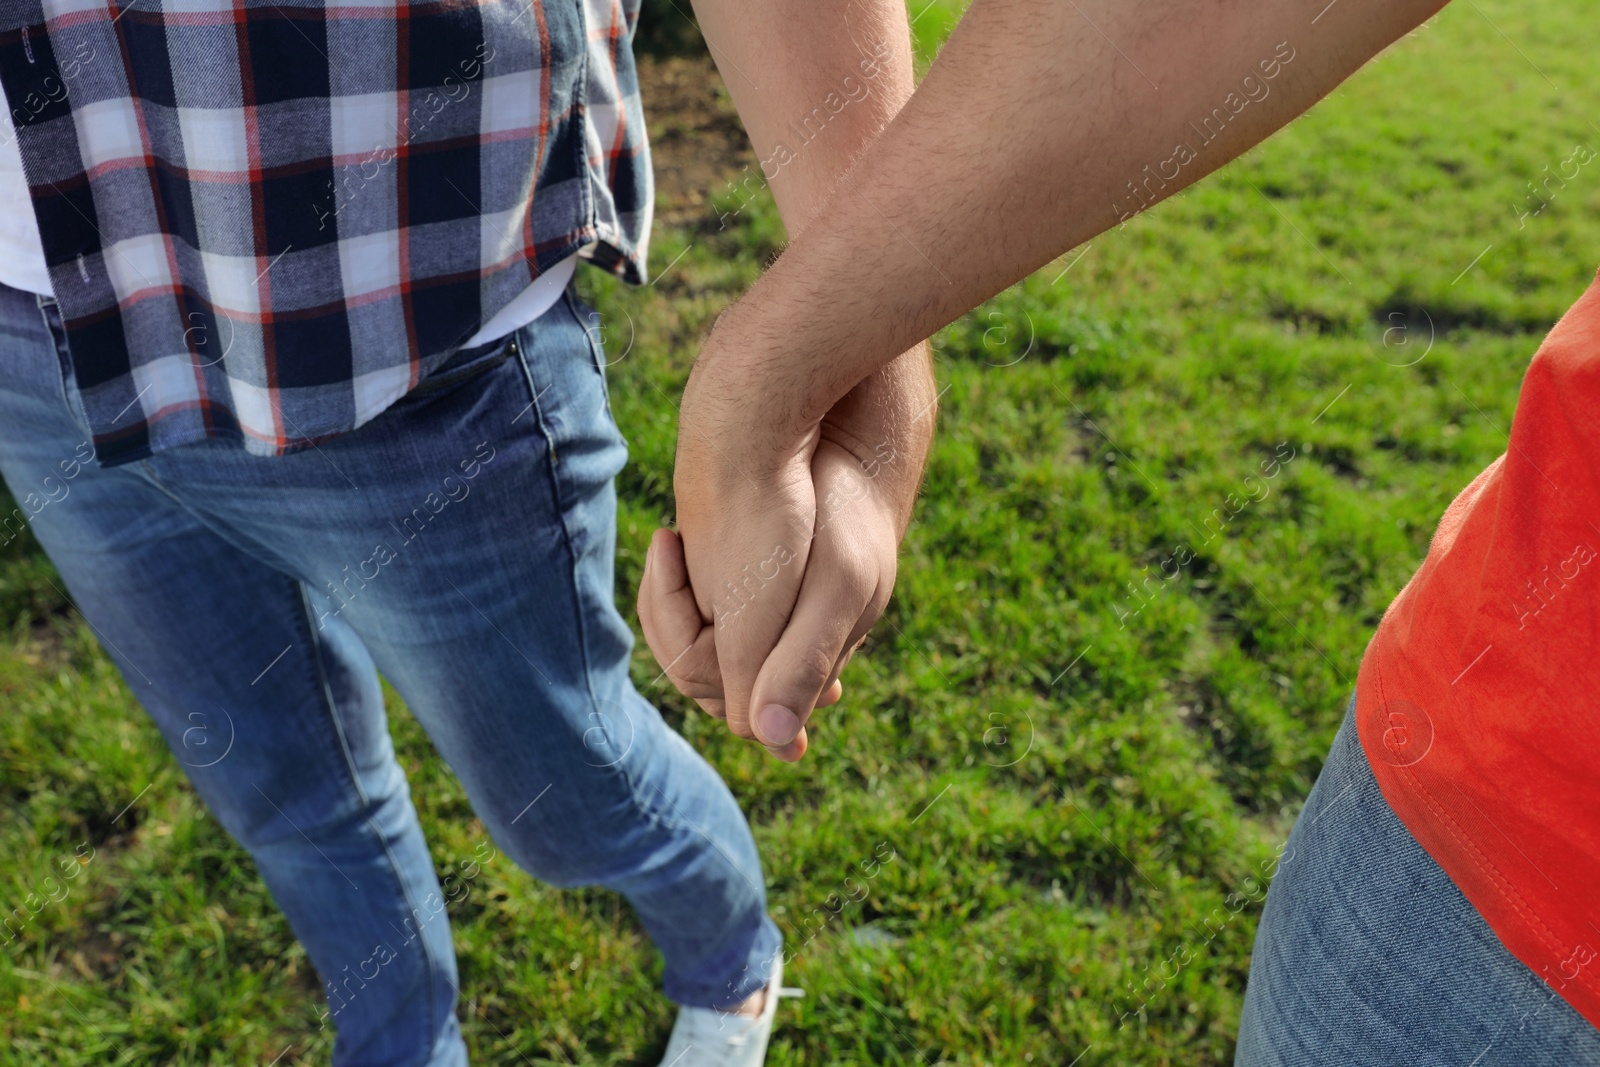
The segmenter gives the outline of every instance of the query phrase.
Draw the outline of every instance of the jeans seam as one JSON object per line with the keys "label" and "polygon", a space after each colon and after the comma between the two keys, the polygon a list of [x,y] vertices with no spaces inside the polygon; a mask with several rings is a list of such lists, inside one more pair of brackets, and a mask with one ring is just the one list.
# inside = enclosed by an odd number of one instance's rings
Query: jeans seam
{"label": "jeans seam", "polygon": [[621,437],[621,431],[615,420],[609,389],[610,384],[606,374],[607,363],[600,344],[584,323],[584,317],[580,312],[580,308],[588,310],[598,316],[598,312],[585,302],[576,293],[574,284],[569,282],[568,287],[563,291],[561,299],[567,304],[568,309],[584,332],[592,366],[599,377],[607,416]]}
{"label": "jeans seam", "polygon": [[195,510],[190,508],[168,487],[161,480],[157,475],[149,459],[138,460],[138,464],[146,479],[157,489],[199,520],[199,515]]}
{"label": "jeans seam", "polygon": [[[53,298],[46,298],[41,294],[35,294],[37,308],[40,314],[48,340],[56,359],[59,392],[63,405],[74,422],[79,422],[79,408],[73,404],[67,380],[69,375],[74,375],[69,353],[63,352],[61,342],[57,341],[56,331],[51,319],[51,308],[56,309],[56,314],[59,319],[59,307]],[[93,436],[92,429],[85,420],[80,424],[92,446]]]}
{"label": "jeans seam", "polygon": [[[592,713],[604,717],[593,684],[592,660],[577,572],[578,562],[557,468],[557,457],[553,435],[539,400],[542,393],[533,373],[531,346],[520,345],[518,354],[536,418],[546,441],[547,453],[544,464],[553,499],[560,517],[563,547],[567,556],[567,566],[585,685]],[[612,764],[637,809],[653,823],[671,830],[690,829],[672,819],[646,799],[640,787],[621,759]],[[581,330],[582,324],[569,301],[565,301],[565,307]]]}
{"label": "jeans seam", "polygon": [[[300,600],[300,621],[305,627],[317,684],[322,697],[327,716],[333,727],[347,773],[359,799],[365,815],[364,824],[377,840],[391,869],[403,899],[413,915],[418,914],[418,910],[388,842],[373,828],[371,803],[357,773],[331,690],[315,628],[312,624],[314,617],[304,583],[291,578]],[[424,941],[419,939],[419,950],[422,955],[428,980],[428,1046],[430,1057],[438,1038],[434,1031],[436,977],[434,963]]]}

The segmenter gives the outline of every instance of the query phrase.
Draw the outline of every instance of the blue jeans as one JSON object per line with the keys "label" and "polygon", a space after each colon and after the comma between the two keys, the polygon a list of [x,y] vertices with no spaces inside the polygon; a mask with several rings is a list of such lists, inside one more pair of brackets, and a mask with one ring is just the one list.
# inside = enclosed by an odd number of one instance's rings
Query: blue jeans
{"label": "blue jeans", "polygon": [[[109,470],[94,467],[55,303],[0,285],[0,467],[19,512],[0,518],[0,538],[18,535],[24,517],[57,567],[68,591],[215,817],[250,854],[325,983],[338,1065],[462,1065],[467,1057],[455,1014],[458,980],[446,907],[496,851],[553,886],[605,885],[625,895],[665,958],[665,994],[687,1006],[724,1007],[761,988],[782,945],[765,907],[762,870],[748,825],[724,782],[629,682],[632,633],[613,603],[614,486],[627,449],[610,413],[600,352],[570,291],[545,316],[502,341],[457,353],[412,393],[362,427],[306,450],[271,459],[247,455],[231,440],[207,440]],[[459,779],[490,837],[439,881],[387,729],[378,671],[390,681]]]}
{"label": "blue jeans", "polygon": [[1600,1033],[1508,950],[1438,864],[1423,850],[1383,798],[1357,737],[1352,701],[1321,774],[1289,837],[1270,887],[1254,947],[1235,1067],[1471,1067],[1600,1064]]}

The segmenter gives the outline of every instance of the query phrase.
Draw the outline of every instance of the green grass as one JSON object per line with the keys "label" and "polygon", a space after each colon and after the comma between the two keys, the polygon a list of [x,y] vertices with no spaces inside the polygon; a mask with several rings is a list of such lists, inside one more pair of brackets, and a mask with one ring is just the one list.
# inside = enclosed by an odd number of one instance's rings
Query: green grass
{"label": "green grass", "polygon": [[[847,701],[820,715],[811,754],[791,768],[733,739],[658,685],[645,689],[722,772],[751,815],[764,854],[773,913],[799,950],[786,978],[808,995],[783,1007],[771,1064],[1067,1064],[1188,1064],[1229,1063],[1262,886],[1255,880],[1287,832],[1335,731],[1371,629],[1420,559],[1441,509],[1504,445],[1520,377],[1541,335],[1588,283],[1600,252],[1600,166],[1591,165],[1524,229],[1515,217],[1526,183],[1585,143],[1600,144],[1592,66],[1600,31],[1579,0],[1530,5],[1479,0],[1453,5],[1291,128],[1184,196],[1070,254],[944,331],[936,340],[942,424],[890,611],[846,675]],[[30,540],[0,549],[0,791],[0,903],[13,908],[83,841],[96,851],[66,892],[0,958],[0,1064],[209,1063],[326,1063],[315,977],[243,853],[211,822]],[[452,912],[466,998],[460,1012],[475,1063],[655,1064],[672,1015],[655,988],[660,966],[636,921],[614,894],[546,889],[501,858]],[[612,368],[612,396],[633,453],[621,482],[620,595],[630,605],[649,532],[669,514],[676,398],[703,330],[781,245],[776,215],[763,199],[720,232],[714,213],[655,235],[656,285],[632,292],[589,270],[582,282],[626,356]],[[411,718],[394,703],[393,730],[442,874],[472,852],[483,831]],[[866,894],[808,938],[806,922],[868,858],[889,856]],[[916,26],[926,59],[960,8],[939,0]],[[1206,517],[1260,485],[1271,487],[1202,545]],[[1280,445],[1294,456],[1270,481],[1245,482]],[[1153,577],[1181,545],[1195,555],[1170,582]],[[644,686],[658,673],[641,646],[635,677]]]}

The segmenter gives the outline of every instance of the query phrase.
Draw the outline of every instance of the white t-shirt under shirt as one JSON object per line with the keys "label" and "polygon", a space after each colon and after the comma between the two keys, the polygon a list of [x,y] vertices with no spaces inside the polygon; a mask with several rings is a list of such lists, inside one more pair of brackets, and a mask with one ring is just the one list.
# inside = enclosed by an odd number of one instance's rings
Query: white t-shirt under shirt
{"label": "white t-shirt under shirt", "polygon": [[[0,282],[17,289],[38,293],[53,294],[40,239],[23,170],[14,127],[10,121],[0,122]],[[10,112],[0,88],[0,103],[8,117]]]}
{"label": "white t-shirt under shirt", "polygon": [[579,257],[575,252],[543,273],[496,313],[465,343],[464,347],[479,345],[502,337],[539,318],[557,302],[573,274]]}
{"label": "white t-shirt under shirt", "polygon": [[[14,128],[10,122],[0,122],[0,283],[29,292],[54,295],[24,173]],[[557,302],[573,274],[578,256],[574,254],[547,270],[495,314],[462,347],[470,347],[496,340],[537,319]],[[9,107],[0,88],[0,105],[9,116]]]}

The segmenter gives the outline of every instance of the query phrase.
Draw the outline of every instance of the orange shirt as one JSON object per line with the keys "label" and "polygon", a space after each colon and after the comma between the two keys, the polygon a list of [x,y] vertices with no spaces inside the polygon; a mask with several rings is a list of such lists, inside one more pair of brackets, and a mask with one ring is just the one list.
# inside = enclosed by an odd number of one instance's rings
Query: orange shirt
{"label": "orange shirt", "polygon": [[1511,952],[1593,1024],[1600,1026],[1600,611],[1600,282],[1599,277],[1544,339],[1524,378],[1507,450],[1460,493],[1444,514],[1424,563],[1387,611],[1361,663],[1357,684],[1358,733],[1381,789],[1400,819],[1455,882]]}

